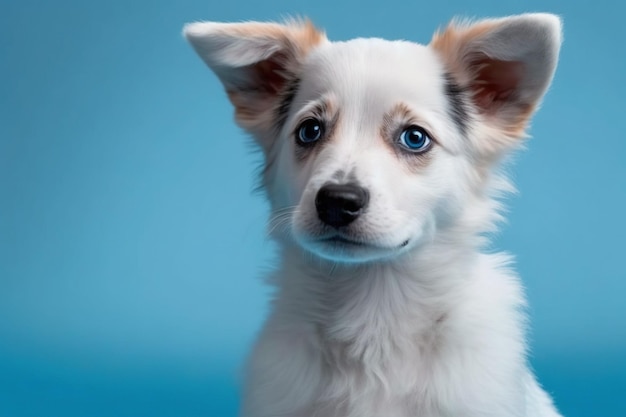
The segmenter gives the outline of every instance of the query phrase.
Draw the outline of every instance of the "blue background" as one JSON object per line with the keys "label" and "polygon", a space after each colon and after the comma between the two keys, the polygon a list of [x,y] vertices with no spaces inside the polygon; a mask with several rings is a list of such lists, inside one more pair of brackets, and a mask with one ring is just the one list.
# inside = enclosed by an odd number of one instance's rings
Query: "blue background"
{"label": "blue background", "polygon": [[257,159],[243,133],[233,125],[231,108],[218,82],[180,36],[183,23],[196,20],[275,20],[292,14],[309,16],[335,40],[369,36],[412,39],[427,44],[434,29],[455,16],[497,16],[527,11],[551,11],[564,16],[565,40],[555,82],[534,122],[529,150],[518,155],[511,173],[521,192],[509,199],[509,219],[493,246],[514,252],[531,301],[533,361],[537,374],[566,416],[626,416],[626,276],[625,269],[626,203],[625,76],[626,70],[624,6],[608,1],[374,1],[141,1],[3,0],[0,4],[0,416],[151,416],[234,416],[237,409],[237,387],[241,363],[265,315],[268,291],[260,279],[272,262],[272,248],[264,239],[266,203],[252,192]]}

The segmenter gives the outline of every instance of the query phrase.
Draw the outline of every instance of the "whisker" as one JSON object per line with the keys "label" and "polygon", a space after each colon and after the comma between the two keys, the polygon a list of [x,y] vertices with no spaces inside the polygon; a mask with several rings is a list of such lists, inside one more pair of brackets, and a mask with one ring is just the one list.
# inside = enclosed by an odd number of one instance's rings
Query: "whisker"
{"label": "whisker", "polygon": [[288,231],[288,227],[294,214],[297,213],[297,205],[282,208],[275,210],[271,217],[267,222],[267,234],[271,236],[275,232],[284,231]]}
{"label": "whisker", "polygon": [[328,274],[330,278],[331,277],[332,277],[337,267],[337,262],[333,262],[331,266],[331,268]]}

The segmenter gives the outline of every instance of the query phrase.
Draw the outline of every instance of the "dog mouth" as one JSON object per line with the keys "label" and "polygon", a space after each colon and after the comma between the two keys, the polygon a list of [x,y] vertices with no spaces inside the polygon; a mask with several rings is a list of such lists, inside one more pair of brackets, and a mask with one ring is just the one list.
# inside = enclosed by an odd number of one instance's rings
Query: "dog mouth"
{"label": "dog mouth", "polygon": [[296,242],[304,249],[319,258],[338,263],[355,264],[367,262],[385,261],[396,258],[409,250],[413,239],[404,235],[404,240],[389,241],[386,239],[377,239],[373,236],[350,235],[342,231],[335,230],[324,233],[315,236],[308,233],[301,233],[295,234]]}
{"label": "dog mouth", "polygon": [[338,250],[352,250],[350,249],[359,250],[363,249],[366,250],[399,250],[405,248],[409,243],[409,239],[402,241],[401,244],[389,246],[368,242],[341,234],[335,234],[335,235],[324,237],[318,240],[317,243]]}
{"label": "dog mouth", "polygon": [[320,239],[320,243],[334,245],[342,245],[360,247],[374,247],[374,245],[365,242],[359,241],[340,235],[332,236]]}
{"label": "dog mouth", "polygon": [[410,239],[403,240],[400,244],[386,245],[376,242],[371,242],[337,233],[329,236],[320,237],[320,238],[303,242],[306,248],[321,257],[336,262],[357,263],[373,261],[392,258],[399,254],[404,252],[409,245]]}

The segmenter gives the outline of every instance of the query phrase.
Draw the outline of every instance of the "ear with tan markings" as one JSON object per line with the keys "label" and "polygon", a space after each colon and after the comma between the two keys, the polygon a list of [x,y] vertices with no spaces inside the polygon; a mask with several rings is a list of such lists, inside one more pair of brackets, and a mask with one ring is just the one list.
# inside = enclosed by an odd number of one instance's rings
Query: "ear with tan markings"
{"label": "ear with tan markings", "polygon": [[452,77],[461,87],[469,92],[478,113],[483,121],[510,138],[521,137],[533,112],[541,100],[551,81],[556,67],[561,41],[561,23],[559,18],[551,14],[537,13],[480,21],[473,24],[451,23],[443,32],[436,33],[430,45],[439,53]]}
{"label": "ear with tan markings", "polygon": [[[244,23],[226,23],[200,22],[187,24],[184,29],[184,35],[207,65],[213,70],[222,82],[231,101],[234,105],[238,124],[252,133],[262,142],[271,140],[267,137],[280,117],[281,104],[293,83],[297,82],[300,65],[308,53],[315,47],[326,40],[325,35],[317,30],[309,21],[284,24],[250,22]],[[270,143],[260,143],[268,147]]]}

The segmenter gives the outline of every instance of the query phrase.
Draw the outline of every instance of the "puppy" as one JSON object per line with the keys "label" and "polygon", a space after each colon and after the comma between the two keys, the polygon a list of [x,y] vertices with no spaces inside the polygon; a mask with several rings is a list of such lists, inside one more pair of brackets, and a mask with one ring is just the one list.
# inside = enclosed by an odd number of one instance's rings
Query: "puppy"
{"label": "puppy", "polygon": [[561,40],[560,18],[549,14],[526,14],[471,23],[453,22],[427,45],[369,38],[333,43],[309,22],[265,23],[191,23],[184,27],[185,36],[223,84],[235,111],[237,123],[251,134],[265,156],[261,182],[271,205],[270,234],[279,243],[280,264],[270,279],[276,290],[273,308],[249,360],[241,415],[256,417],[559,417],[548,395],[540,388],[526,362],[524,292],[506,254],[485,253],[486,234],[494,231],[500,217],[497,197],[511,188],[498,167],[506,153],[519,147],[530,119],[554,76]]}

